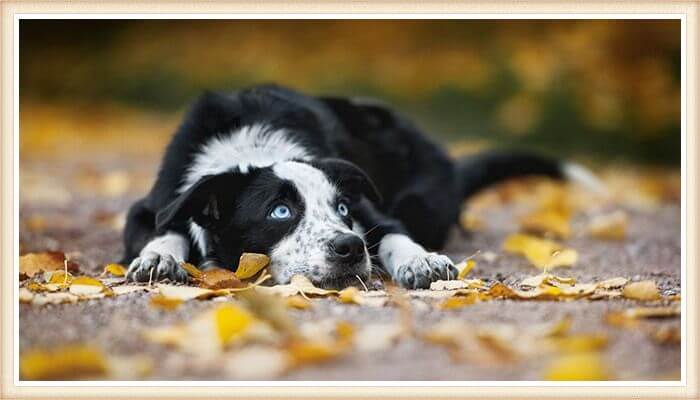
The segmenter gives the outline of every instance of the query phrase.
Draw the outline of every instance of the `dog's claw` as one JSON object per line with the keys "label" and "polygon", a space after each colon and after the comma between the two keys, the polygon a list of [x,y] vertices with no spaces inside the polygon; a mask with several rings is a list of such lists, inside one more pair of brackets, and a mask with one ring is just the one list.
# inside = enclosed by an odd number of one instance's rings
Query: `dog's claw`
{"label": "dog's claw", "polygon": [[451,260],[446,256],[435,253],[426,253],[426,254],[413,257],[409,261],[398,267],[395,280],[402,286],[409,289],[422,289],[429,288],[431,282],[443,279],[449,279],[449,277],[456,277],[458,273]]}
{"label": "dog's claw", "polygon": [[133,260],[128,269],[126,276],[127,280],[141,282],[147,282],[151,280],[156,281],[167,279],[176,282],[186,282],[188,278],[186,271],[180,267],[175,258],[168,254],[159,254],[154,252],[150,252]]}

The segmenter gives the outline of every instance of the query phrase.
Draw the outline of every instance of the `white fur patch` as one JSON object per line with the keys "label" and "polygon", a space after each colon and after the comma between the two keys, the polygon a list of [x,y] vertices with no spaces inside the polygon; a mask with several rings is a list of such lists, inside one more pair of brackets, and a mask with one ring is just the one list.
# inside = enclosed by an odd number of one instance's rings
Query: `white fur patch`
{"label": "white fur patch", "polygon": [[420,245],[416,243],[409,237],[403,234],[387,234],[381,239],[378,252],[379,258],[384,266],[393,277],[397,273],[396,268],[406,263],[417,256],[425,255],[429,253]]}
{"label": "white fur patch", "polygon": [[[183,183],[178,189],[178,193],[183,193],[203,177],[207,175],[219,174],[237,168],[243,173],[247,173],[251,167],[266,167],[282,161],[293,159],[308,159],[312,156],[307,150],[290,138],[286,130],[272,130],[267,126],[260,124],[254,124],[223,135],[218,135],[204,144],[195,156],[185,175]],[[204,230],[192,221],[190,225],[190,235],[202,254],[206,254],[206,236]]]}
{"label": "white fur patch", "polygon": [[[275,246],[270,253],[271,261],[270,271],[277,282],[282,283],[286,282],[295,274],[303,274],[315,281],[330,277],[334,274],[332,267],[328,265],[326,259],[328,242],[339,234],[344,233],[352,234],[353,232],[343,221],[336,209],[337,189],[321,171],[305,163],[288,161],[273,165],[273,172],[280,178],[293,182],[301,196],[305,206],[304,216],[295,229]],[[366,254],[366,272],[370,269],[369,254]]]}
{"label": "white fur patch", "polygon": [[165,234],[153,239],[141,250],[140,255],[142,256],[148,253],[155,253],[161,255],[170,255],[179,263],[184,262],[188,255],[189,251],[189,244],[186,238],[179,234],[170,231]]}

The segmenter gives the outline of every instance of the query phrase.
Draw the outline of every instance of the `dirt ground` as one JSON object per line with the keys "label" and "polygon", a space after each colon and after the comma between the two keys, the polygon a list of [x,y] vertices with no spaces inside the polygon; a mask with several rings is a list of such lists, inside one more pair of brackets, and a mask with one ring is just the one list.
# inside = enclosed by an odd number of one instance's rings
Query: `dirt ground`
{"label": "dirt ground", "polygon": [[[120,232],[124,212],[132,201],[147,190],[157,165],[157,159],[106,158],[98,162],[80,159],[65,159],[61,161],[21,160],[20,237],[22,253],[47,250],[62,250],[79,263],[84,274],[98,275],[105,263],[118,261],[122,248]],[[21,304],[19,320],[20,352],[72,343],[92,343],[112,355],[149,355],[156,363],[147,379],[162,380],[204,379],[210,380],[229,379],[218,363],[195,361],[182,354],[143,340],[139,334],[143,329],[192,319],[197,313],[212,306],[213,300],[189,301],[171,312],[149,308],[150,293],[135,293],[116,297],[83,301],[78,303],[40,306]],[[679,379],[681,360],[680,343],[658,343],[644,330],[626,329],[609,325],[604,318],[607,312],[639,306],[639,302],[624,299],[559,301],[493,300],[454,310],[436,310],[429,299],[412,299],[413,320],[418,327],[428,327],[445,318],[459,318],[477,326],[496,323],[512,324],[519,329],[535,324],[555,322],[566,316],[572,317],[571,333],[601,333],[609,339],[601,354],[612,380],[654,380]],[[664,296],[679,294],[681,286],[681,216],[679,202],[664,202],[651,208],[617,205],[613,209],[626,211],[630,218],[627,238],[623,241],[601,241],[576,233],[565,243],[579,252],[579,261],[574,268],[557,270],[557,274],[574,277],[582,283],[620,276],[635,281],[648,279],[656,282]],[[378,352],[354,352],[326,363],[295,369],[281,378],[293,380],[541,380],[552,357],[535,357],[492,365],[453,360],[448,349],[414,338],[404,338],[395,345]],[[486,228],[468,235],[456,228],[444,252],[456,262],[480,250],[475,269],[469,275],[490,283],[496,281],[511,284],[538,273],[525,259],[503,253],[501,246],[506,235],[516,230],[517,205],[506,205],[483,212]],[[310,310],[290,310],[294,321],[312,321],[327,318],[342,318],[357,326],[380,321],[396,321],[400,316],[396,307],[372,307],[342,304],[332,299],[317,299]],[[575,215],[572,230],[579,233],[591,214],[606,212],[605,208]],[[680,318],[644,321],[654,329],[664,326],[680,327]]]}

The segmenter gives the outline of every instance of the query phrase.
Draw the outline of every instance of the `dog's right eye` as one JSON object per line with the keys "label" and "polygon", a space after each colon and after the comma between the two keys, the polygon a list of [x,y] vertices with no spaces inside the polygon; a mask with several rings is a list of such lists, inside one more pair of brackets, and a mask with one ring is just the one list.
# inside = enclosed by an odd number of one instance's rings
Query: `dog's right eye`
{"label": "dog's right eye", "polygon": [[281,219],[279,220],[287,219],[291,218],[292,214],[291,210],[288,206],[283,204],[279,204],[274,207],[271,212],[270,211],[269,217],[273,219]]}

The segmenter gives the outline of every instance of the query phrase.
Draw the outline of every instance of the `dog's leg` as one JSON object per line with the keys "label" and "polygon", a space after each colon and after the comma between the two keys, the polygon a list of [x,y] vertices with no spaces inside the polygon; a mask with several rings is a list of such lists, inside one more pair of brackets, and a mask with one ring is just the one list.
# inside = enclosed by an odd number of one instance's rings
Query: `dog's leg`
{"label": "dog's leg", "polygon": [[142,282],[147,282],[150,280],[162,280],[167,278],[173,281],[184,282],[187,280],[187,272],[179,266],[187,258],[189,251],[189,240],[182,234],[170,231],[163,235],[153,238],[141,251],[138,257],[132,261],[127,272],[127,279]]}
{"label": "dog's leg", "polygon": [[442,279],[450,279],[457,276],[458,271],[448,257],[433,252],[429,252],[410,238],[402,224],[397,220],[386,216],[380,212],[368,201],[363,199],[357,210],[356,216],[357,220],[366,230],[365,239],[372,255],[378,257],[383,267],[400,286],[412,289],[429,287],[431,282]]}

